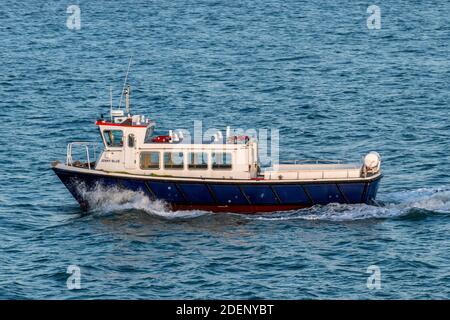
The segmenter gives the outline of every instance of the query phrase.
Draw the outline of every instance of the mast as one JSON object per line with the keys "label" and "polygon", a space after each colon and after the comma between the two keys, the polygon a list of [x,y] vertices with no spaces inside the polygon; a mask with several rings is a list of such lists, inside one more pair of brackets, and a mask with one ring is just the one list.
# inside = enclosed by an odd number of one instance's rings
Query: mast
{"label": "mast", "polygon": [[130,86],[129,84],[125,90],[125,100],[126,112],[128,116],[129,118],[130,116],[130,110],[129,106],[130,98]]}
{"label": "mast", "polygon": [[132,58],[132,56],[130,56],[129,62],[126,74],[124,81],[122,92],[122,93],[120,97],[119,104],[119,109],[120,109],[122,105],[122,100],[124,92],[125,94],[126,88],[125,89],[128,77],[128,76],[130,69]]}
{"label": "mast", "polygon": [[110,86],[109,90],[110,88],[110,117],[112,123],[112,117],[113,119],[112,112],[113,108],[112,103],[112,87]]}

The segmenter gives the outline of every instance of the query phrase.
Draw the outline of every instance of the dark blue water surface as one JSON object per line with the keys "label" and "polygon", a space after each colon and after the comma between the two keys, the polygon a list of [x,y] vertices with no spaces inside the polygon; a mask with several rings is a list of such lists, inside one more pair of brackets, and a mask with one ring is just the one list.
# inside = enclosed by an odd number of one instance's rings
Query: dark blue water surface
{"label": "dark blue water surface", "polygon": [[[75,298],[244,298],[302,299],[307,298],[450,298],[450,158],[449,154],[450,6],[449,1],[340,1],[332,5],[330,1],[273,0],[263,1],[63,1],[39,4],[35,1],[4,2],[0,9],[0,107],[1,111],[0,240],[0,298],[64,299]],[[204,127],[279,128],[281,158],[339,158],[356,160],[371,149],[382,154],[384,175],[378,197],[384,206],[334,205],[271,215],[250,216],[188,212],[172,213],[138,194],[111,191],[98,194],[98,207],[85,215],[50,169],[51,160],[64,160],[66,144],[73,140],[99,140],[94,120],[102,113],[108,113],[109,89],[112,84],[116,103],[130,55],[133,61],[129,80],[133,86],[132,103],[135,112],[150,115],[163,128],[192,128],[193,120],[202,120]],[[381,7],[381,30],[367,29],[367,7],[373,3]],[[81,30],[69,30],[66,25],[70,3],[81,7]],[[67,290],[68,265],[81,267],[81,290]],[[381,271],[381,289],[369,290],[366,285],[369,265],[377,265]]]}

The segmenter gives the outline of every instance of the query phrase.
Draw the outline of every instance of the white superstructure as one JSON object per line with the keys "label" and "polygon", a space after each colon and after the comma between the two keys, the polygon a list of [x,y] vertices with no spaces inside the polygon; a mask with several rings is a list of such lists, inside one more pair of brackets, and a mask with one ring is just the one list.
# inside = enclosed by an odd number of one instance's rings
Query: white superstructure
{"label": "white superstructure", "polygon": [[[143,116],[129,114],[129,86],[125,92],[126,113],[122,110],[111,110],[109,119],[103,119],[97,120],[96,124],[99,128],[104,146],[104,150],[95,164],[88,161],[88,168],[111,173],[124,173],[133,175],[190,178],[199,179],[278,180],[345,180],[359,178],[364,178],[380,173],[380,156],[375,152],[368,153],[360,164],[342,164],[338,162],[314,162],[282,164],[275,164],[269,168],[260,168],[258,160],[258,145],[255,139],[245,136],[233,136],[228,126],[224,135],[220,131],[213,135],[211,142],[205,143],[192,143],[184,140],[183,133],[170,130],[167,136],[154,136],[155,122]],[[71,145],[68,149],[68,164],[72,164]]]}

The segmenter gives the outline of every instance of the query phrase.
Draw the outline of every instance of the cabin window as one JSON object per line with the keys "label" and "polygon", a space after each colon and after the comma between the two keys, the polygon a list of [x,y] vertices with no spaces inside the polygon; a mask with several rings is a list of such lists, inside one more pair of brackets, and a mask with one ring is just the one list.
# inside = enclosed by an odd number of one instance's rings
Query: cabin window
{"label": "cabin window", "polygon": [[144,143],[151,143],[152,137],[154,130],[154,126],[149,126],[146,130],[144,141]]}
{"label": "cabin window", "polygon": [[183,169],[184,165],[183,152],[165,152],[164,155],[164,168],[167,169]]}
{"label": "cabin window", "polygon": [[231,169],[232,167],[232,157],[231,153],[212,153],[212,168],[215,169]]}
{"label": "cabin window", "polygon": [[123,134],[122,130],[104,130],[103,133],[107,147],[122,147],[123,145]]}
{"label": "cabin window", "polygon": [[141,152],[140,157],[140,168],[144,170],[153,169],[159,169],[160,167],[160,153],[158,152]]}
{"label": "cabin window", "polygon": [[128,137],[128,147],[130,148],[134,148],[135,144],[135,138],[134,134],[129,134]]}
{"label": "cabin window", "polygon": [[197,169],[201,170],[202,169],[204,170],[208,168],[208,154],[203,152],[191,152],[193,153],[188,153],[188,168],[191,169]]}

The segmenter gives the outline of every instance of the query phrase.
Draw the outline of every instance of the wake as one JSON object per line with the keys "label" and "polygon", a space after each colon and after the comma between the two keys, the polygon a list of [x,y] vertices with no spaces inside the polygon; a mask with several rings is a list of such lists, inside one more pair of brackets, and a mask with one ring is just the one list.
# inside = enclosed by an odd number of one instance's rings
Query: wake
{"label": "wake", "polygon": [[436,188],[422,188],[414,190],[395,192],[384,195],[380,194],[378,206],[363,204],[331,204],[324,206],[315,206],[311,208],[299,210],[293,213],[278,213],[268,216],[258,216],[257,219],[266,220],[280,220],[293,219],[316,220],[345,221],[372,219],[384,219],[391,218],[406,217],[411,214],[417,214],[418,211],[424,215],[437,214],[450,214],[450,187],[440,187]]}
{"label": "wake", "polygon": [[[324,206],[315,206],[310,208],[293,211],[250,215],[239,215],[251,220],[290,220],[294,219],[313,220],[346,221],[372,219],[381,219],[394,218],[406,216],[418,210],[427,214],[450,214],[450,187],[423,188],[412,190],[402,191],[379,195],[379,206],[360,204],[331,204]],[[142,192],[125,190],[114,187],[97,186],[89,190],[80,184],[78,189],[89,204],[90,212],[96,214],[109,214],[132,210],[142,211],[150,215],[167,219],[186,218],[196,218],[210,213],[203,211],[196,210],[190,211],[171,211],[166,203],[160,200],[152,200]]]}

